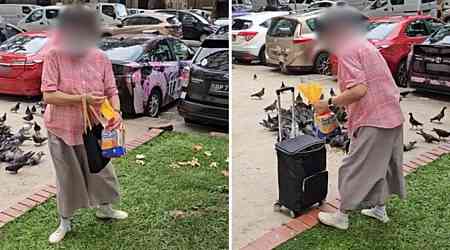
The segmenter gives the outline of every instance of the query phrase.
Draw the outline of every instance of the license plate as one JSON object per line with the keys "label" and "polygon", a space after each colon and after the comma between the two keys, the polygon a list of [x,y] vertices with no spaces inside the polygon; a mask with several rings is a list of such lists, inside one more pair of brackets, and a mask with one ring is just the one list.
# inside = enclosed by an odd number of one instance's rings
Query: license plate
{"label": "license plate", "polygon": [[216,83],[212,83],[210,87],[210,92],[214,92],[225,93],[229,91],[229,85],[222,84]]}

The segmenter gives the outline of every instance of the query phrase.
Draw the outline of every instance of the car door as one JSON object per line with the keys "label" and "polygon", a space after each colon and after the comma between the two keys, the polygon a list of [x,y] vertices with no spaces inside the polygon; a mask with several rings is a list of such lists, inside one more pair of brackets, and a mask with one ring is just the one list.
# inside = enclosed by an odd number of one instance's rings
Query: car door
{"label": "car door", "polygon": [[173,52],[167,39],[161,39],[153,44],[146,52],[144,56],[141,60],[146,65],[142,70],[142,76],[144,80],[143,89],[147,99],[154,87],[160,87],[162,98],[162,104],[164,105],[179,98],[180,93],[177,89],[179,74],[179,64]]}
{"label": "car door", "polygon": [[189,68],[192,63],[192,60],[195,54],[194,50],[190,48],[183,42],[180,40],[171,38],[169,39],[174,54],[179,63],[178,66],[179,73],[178,82],[175,88],[174,96],[179,96],[182,90],[182,86],[188,83],[189,79],[188,76],[189,72]]}
{"label": "car door", "polygon": [[44,14],[44,9],[36,9],[30,13],[30,15],[25,18],[24,22],[19,25],[20,27],[21,28],[27,31],[31,31],[40,30],[44,29],[46,26],[46,22]]}
{"label": "car door", "polygon": [[189,39],[198,39],[201,35],[201,27],[200,29],[198,28],[199,24],[199,20],[196,19],[195,16],[191,15],[187,13],[180,12],[180,17],[179,17],[182,24],[183,30],[183,34],[184,38]]}

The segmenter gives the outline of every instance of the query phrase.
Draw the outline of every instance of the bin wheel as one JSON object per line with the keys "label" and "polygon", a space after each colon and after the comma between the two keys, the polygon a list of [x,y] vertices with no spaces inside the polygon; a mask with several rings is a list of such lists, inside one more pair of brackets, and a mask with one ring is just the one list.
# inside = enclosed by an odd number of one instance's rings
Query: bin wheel
{"label": "bin wheel", "polygon": [[289,210],[289,216],[292,218],[296,218],[297,217],[297,213],[295,211],[291,210]]}
{"label": "bin wheel", "polygon": [[280,212],[282,208],[282,205],[277,201],[278,202],[274,203],[273,208],[274,212]]}

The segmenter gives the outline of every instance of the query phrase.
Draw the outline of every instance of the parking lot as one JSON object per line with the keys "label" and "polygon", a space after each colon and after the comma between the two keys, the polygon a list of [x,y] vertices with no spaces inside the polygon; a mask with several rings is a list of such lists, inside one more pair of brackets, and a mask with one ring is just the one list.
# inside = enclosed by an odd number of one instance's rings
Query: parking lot
{"label": "parking lot", "polygon": [[[233,232],[234,238],[233,247],[239,249],[272,229],[291,220],[287,215],[274,212],[272,206],[277,197],[277,166],[274,146],[276,138],[276,133],[268,131],[258,123],[267,116],[263,108],[272,103],[276,97],[274,90],[280,87],[282,81],[289,86],[294,86],[301,82],[319,81],[329,88],[337,89],[336,82],[329,77],[310,74],[301,74],[287,75],[266,66],[242,65],[233,65],[233,122],[232,126],[233,130],[233,179]],[[430,134],[432,128],[450,129],[450,118],[446,116],[443,120],[442,124],[430,123],[429,119],[438,113],[443,106],[449,105],[449,97],[415,93],[411,93],[401,102],[404,115],[406,120],[404,126],[405,143],[417,139],[417,148],[404,154],[405,161],[413,159],[418,155],[438,145],[438,144],[426,144],[421,136],[417,135],[415,130],[410,129],[407,112],[412,112],[416,119],[424,123],[424,130]],[[342,150],[333,148],[327,147],[327,167],[330,174],[328,200],[337,197],[337,173],[341,160],[345,155]],[[251,94],[265,87],[265,94],[261,100],[249,98]],[[256,73],[257,80],[252,79]],[[282,97],[286,100],[290,99],[286,96]],[[287,105],[288,101],[282,104]]]}

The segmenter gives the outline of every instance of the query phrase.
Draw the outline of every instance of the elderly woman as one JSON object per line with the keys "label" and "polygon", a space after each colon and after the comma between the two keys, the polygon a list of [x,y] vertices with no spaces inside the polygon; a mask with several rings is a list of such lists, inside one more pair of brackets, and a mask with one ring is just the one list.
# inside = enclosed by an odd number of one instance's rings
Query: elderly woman
{"label": "elderly woman", "polygon": [[[107,98],[115,109],[120,113],[120,105],[111,63],[102,52],[95,47],[99,32],[99,27],[95,12],[83,6],[69,6],[60,14],[59,28],[55,35],[54,42],[54,47],[46,56],[43,67],[42,86],[43,97],[47,106],[44,117],[49,136],[49,147],[56,175],[57,197],[57,205],[60,218],[60,224],[56,231],[50,235],[49,240],[52,244],[62,240],[71,229],[71,218],[77,209],[95,207],[99,208],[95,216],[102,218],[124,219],[128,216],[125,212],[112,209],[111,204],[119,200],[118,181],[111,162],[97,174],[90,173],[87,156],[83,140],[84,122],[82,111],[82,103],[83,99],[95,108]],[[117,119],[107,125],[105,129],[114,129],[121,125],[121,119]],[[89,119],[96,121],[93,117]]]}
{"label": "elderly woman", "polygon": [[385,223],[389,221],[385,207],[389,195],[396,194],[403,198],[405,197],[404,177],[402,173],[403,139],[403,130],[402,125],[404,120],[399,101],[400,95],[390,71],[383,57],[376,48],[364,37],[365,17],[354,9],[340,7],[326,11],[317,23],[319,39],[335,54],[338,60],[338,71],[337,76],[338,84],[341,94],[324,101],[315,104],[315,109],[321,112],[328,110],[329,105],[345,106],[348,112],[348,130],[351,141],[349,154],[344,160],[339,170],[338,183],[341,199],[340,210],[335,213],[319,213],[319,220],[324,224],[345,230],[349,227],[348,210],[362,209],[362,214],[375,218]]}

